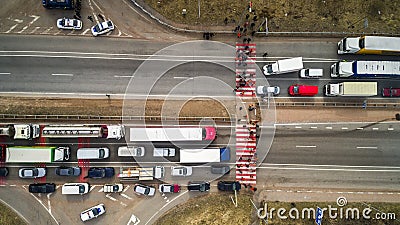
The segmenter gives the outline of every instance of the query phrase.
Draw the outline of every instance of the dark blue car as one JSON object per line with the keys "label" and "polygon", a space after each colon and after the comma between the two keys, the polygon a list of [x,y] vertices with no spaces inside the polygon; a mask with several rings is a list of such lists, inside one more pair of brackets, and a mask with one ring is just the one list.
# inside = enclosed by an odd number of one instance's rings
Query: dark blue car
{"label": "dark blue car", "polygon": [[110,167],[93,167],[88,170],[88,176],[87,174],[86,178],[100,178],[113,177],[115,173],[114,168]]}

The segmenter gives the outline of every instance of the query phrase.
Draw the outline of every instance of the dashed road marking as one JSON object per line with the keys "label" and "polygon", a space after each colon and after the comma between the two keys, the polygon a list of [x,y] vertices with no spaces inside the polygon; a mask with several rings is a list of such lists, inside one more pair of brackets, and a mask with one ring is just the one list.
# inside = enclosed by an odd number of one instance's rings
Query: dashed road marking
{"label": "dashed road marking", "polygon": [[391,127],[387,129],[390,131],[393,131],[395,129]]}
{"label": "dashed road marking", "polygon": [[379,147],[373,146],[357,146],[357,149],[376,149]]}
{"label": "dashed road marking", "polygon": [[296,148],[316,148],[316,146],[314,145],[303,146],[301,145],[296,145]]}
{"label": "dashed road marking", "polygon": [[53,29],[53,27],[51,27],[47,29],[43,32],[40,34],[48,34],[49,31]]}
{"label": "dashed road marking", "polygon": [[117,201],[117,199],[113,197],[110,196],[110,194],[108,194],[105,196],[113,201]]}
{"label": "dashed road marking", "polygon": [[18,23],[22,23],[24,21],[19,19],[17,19],[12,20]]}
{"label": "dashed road marking", "polygon": [[0,72],[0,75],[11,75],[11,73],[5,72]]}
{"label": "dashed road marking", "polygon": [[296,129],[301,129],[303,127],[299,126],[295,126]]}
{"label": "dashed road marking", "polygon": [[310,128],[312,129],[316,129],[318,128],[314,126],[312,127]]}
{"label": "dashed road marking", "polygon": [[343,127],[340,129],[345,130],[349,129],[347,128],[349,127]]}
{"label": "dashed road marking", "polygon": [[54,73],[50,75],[55,76],[75,76],[72,74],[66,74],[58,73]]}
{"label": "dashed road marking", "polygon": [[326,129],[332,129],[332,127],[326,127]]}
{"label": "dashed road marking", "polygon": [[123,193],[121,193],[121,196],[130,200],[134,199],[133,198]]}
{"label": "dashed road marking", "polygon": [[26,26],[24,27],[19,31],[16,33],[21,33],[26,30],[29,26]]}
{"label": "dashed road marking", "polygon": [[130,76],[118,75],[114,75],[115,78],[132,78],[135,76]]}
{"label": "dashed road marking", "polygon": [[371,129],[373,130],[379,130],[379,128],[375,127],[373,128]]}
{"label": "dashed road marking", "polygon": [[355,129],[359,130],[363,130],[363,128],[361,127],[359,127]]}

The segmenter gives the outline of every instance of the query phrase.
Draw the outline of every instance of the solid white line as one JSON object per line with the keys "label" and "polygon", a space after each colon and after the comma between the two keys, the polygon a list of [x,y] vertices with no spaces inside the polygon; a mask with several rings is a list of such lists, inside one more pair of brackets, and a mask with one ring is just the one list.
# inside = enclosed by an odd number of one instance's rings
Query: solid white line
{"label": "solid white line", "polygon": [[373,146],[357,146],[357,149],[376,149],[379,147]]}
{"label": "solid white line", "polygon": [[193,79],[193,77],[181,77],[178,76],[174,77],[174,79]]}
{"label": "solid white line", "polygon": [[53,73],[52,76],[73,76],[73,74],[61,74]]}
{"label": "solid white line", "polygon": [[306,146],[296,145],[296,148],[316,148],[316,146],[314,145]]}
{"label": "solid white line", "polygon": [[118,75],[114,75],[114,77],[119,78],[132,78],[135,76],[125,76],[121,75],[123,76]]}
{"label": "solid white line", "polygon": [[105,196],[113,201],[117,201],[117,199],[110,196],[110,194],[108,194]]}
{"label": "solid white line", "polygon": [[13,26],[7,31],[4,33],[10,33],[13,29],[19,25],[20,24],[16,24]]}

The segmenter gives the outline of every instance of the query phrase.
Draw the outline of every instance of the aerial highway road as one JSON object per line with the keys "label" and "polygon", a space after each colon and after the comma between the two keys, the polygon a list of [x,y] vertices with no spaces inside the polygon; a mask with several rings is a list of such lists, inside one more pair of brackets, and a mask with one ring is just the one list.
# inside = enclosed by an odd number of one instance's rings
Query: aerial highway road
{"label": "aerial highway road", "polygon": [[[397,192],[400,172],[397,147],[400,128],[398,123],[386,122],[376,123],[298,124],[278,124],[273,144],[265,159],[260,159],[257,175],[258,185],[266,187],[300,189],[372,191],[386,191]],[[157,193],[153,198],[133,195],[133,182],[124,183],[126,188],[122,195],[108,195],[102,193],[101,184],[119,182],[117,177],[102,179],[87,179],[93,185],[90,194],[82,196],[66,196],[60,194],[60,189],[55,193],[49,196],[41,195],[32,198],[43,203],[45,208],[53,214],[57,221],[76,223],[79,211],[92,204],[103,202],[114,207],[109,207],[111,213],[118,218],[117,223],[126,224],[132,214],[139,216],[142,221],[152,221],[169,209],[191,197],[196,196],[200,193],[189,193],[182,186],[182,193],[175,195],[161,195]],[[120,167],[136,165],[133,158],[123,158],[116,155],[117,147],[124,145],[124,140],[90,139],[90,146],[108,146],[112,152],[109,159],[98,161],[90,161],[89,166],[113,166],[118,173]],[[146,153],[140,165],[164,165],[166,169],[166,181],[179,183],[184,186],[188,180],[201,179],[201,175],[207,174],[210,170],[209,165],[198,166],[194,167],[193,176],[177,179],[169,176],[171,166],[177,158],[172,158],[171,162],[160,162],[152,158],[152,149],[146,149]],[[77,165],[76,150],[79,144],[76,139],[48,139],[44,145],[69,146],[72,150],[71,160],[63,165]],[[17,171],[22,164],[9,164],[10,174],[5,181],[9,185],[13,185],[19,191],[26,191],[26,186],[33,181],[23,180],[17,177]],[[78,181],[77,178],[66,178],[55,175],[53,169],[62,163],[48,164],[48,175],[45,182],[54,182],[59,185],[68,182]],[[229,135],[232,131],[230,127],[218,127],[220,136],[212,145],[213,147],[229,145]],[[30,145],[32,141],[10,141],[4,143],[18,145]],[[235,180],[235,173],[233,169],[230,174],[223,177],[223,180]],[[259,146],[258,150],[260,155],[269,149]],[[10,200],[9,204],[18,207],[18,201]],[[156,186],[159,182],[147,180],[146,184],[152,184]],[[166,147],[169,143],[159,143],[156,147]],[[131,210],[128,214],[123,209],[127,207]],[[106,222],[109,218],[105,217],[100,220]],[[211,191],[216,191],[214,182]],[[233,158],[229,165],[234,167]],[[67,201],[67,210],[63,210]],[[29,217],[29,214],[22,213]]]}
{"label": "aerial highway road", "polygon": [[[0,36],[0,40],[3,44],[0,52],[1,84],[0,89],[2,93],[32,93],[73,94],[102,95],[109,94],[120,96],[125,93],[128,82],[133,78],[133,82],[148,82],[146,75],[133,77],[135,71],[143,61],[158,51],[175,43],[157,43],[145,41],[114,39],[98,39],[67,37],[31,37],[19,36],[14,39],[12,35]],[[287,97],[286,88],[293,84],[299,83],[319,86],[320,91],[318,96],[322,97],[322,88],[325,83],[345,81],[347,79],[330,79],[329,74],[330,65],[341,59],[350,59],[390,60],[397,59],[392,56],[337,56],[336,51],[336,40],[316,40],[290,39],[281,41],[257,42],[257,52],[269,51],[269,58],[257,58],[258,66],[262,66],[267,62],[272,62],[283,57],[290,57],[303,56],[305,67],[310,68],[324,68],[324,77],[318,80],[301,80],[296,72],[268,77],[268,83],[282,87],[281,97]],[[215,96],[232,96],[226,89],[214,88],[210,90],[203,87],[208,84],[194,77],[201,76],[214,77],[233,89],[235,85],[232,71],[223,66],[204,62],[189,62],[166,71],[165,75],[155,83],[151,91],[151,95],[169,95],[172,89],[183,82],[187,84],[184,88],[186,92],[180,90],[179,95],[192,94],[194,89],[197,95]],[[158,62],[180,60],[184,61],[189,59],[171,50],[165,52],[159,57],[151,59],[156,67]],[[378,88],[400,86],[400,80],[392,79],[376,79],[379,83]],[[232,47],[232,52],[223,53],[220,57],[206,56],[212,60],[230,62],[235,54]],[[134,90],[129,90],[130,94],[143,95],[146,91],[139,87]],[[192,51],[189,56],[195,59],[205,59],[196,57],[200,52]],[[259,80],[260,85],[265,78],[260,74]]]}

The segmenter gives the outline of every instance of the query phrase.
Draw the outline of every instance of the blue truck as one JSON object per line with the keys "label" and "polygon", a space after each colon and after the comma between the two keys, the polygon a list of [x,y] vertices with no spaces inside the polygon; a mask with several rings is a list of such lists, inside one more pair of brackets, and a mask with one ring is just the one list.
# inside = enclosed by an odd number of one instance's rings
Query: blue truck
{"label": "blue truck", "polygon": [[331,78],[358,78],[389,77],[396,77],[400,78],[400,61],[348,61],[350,62],[344,61],[339,61],[331,66]]}

